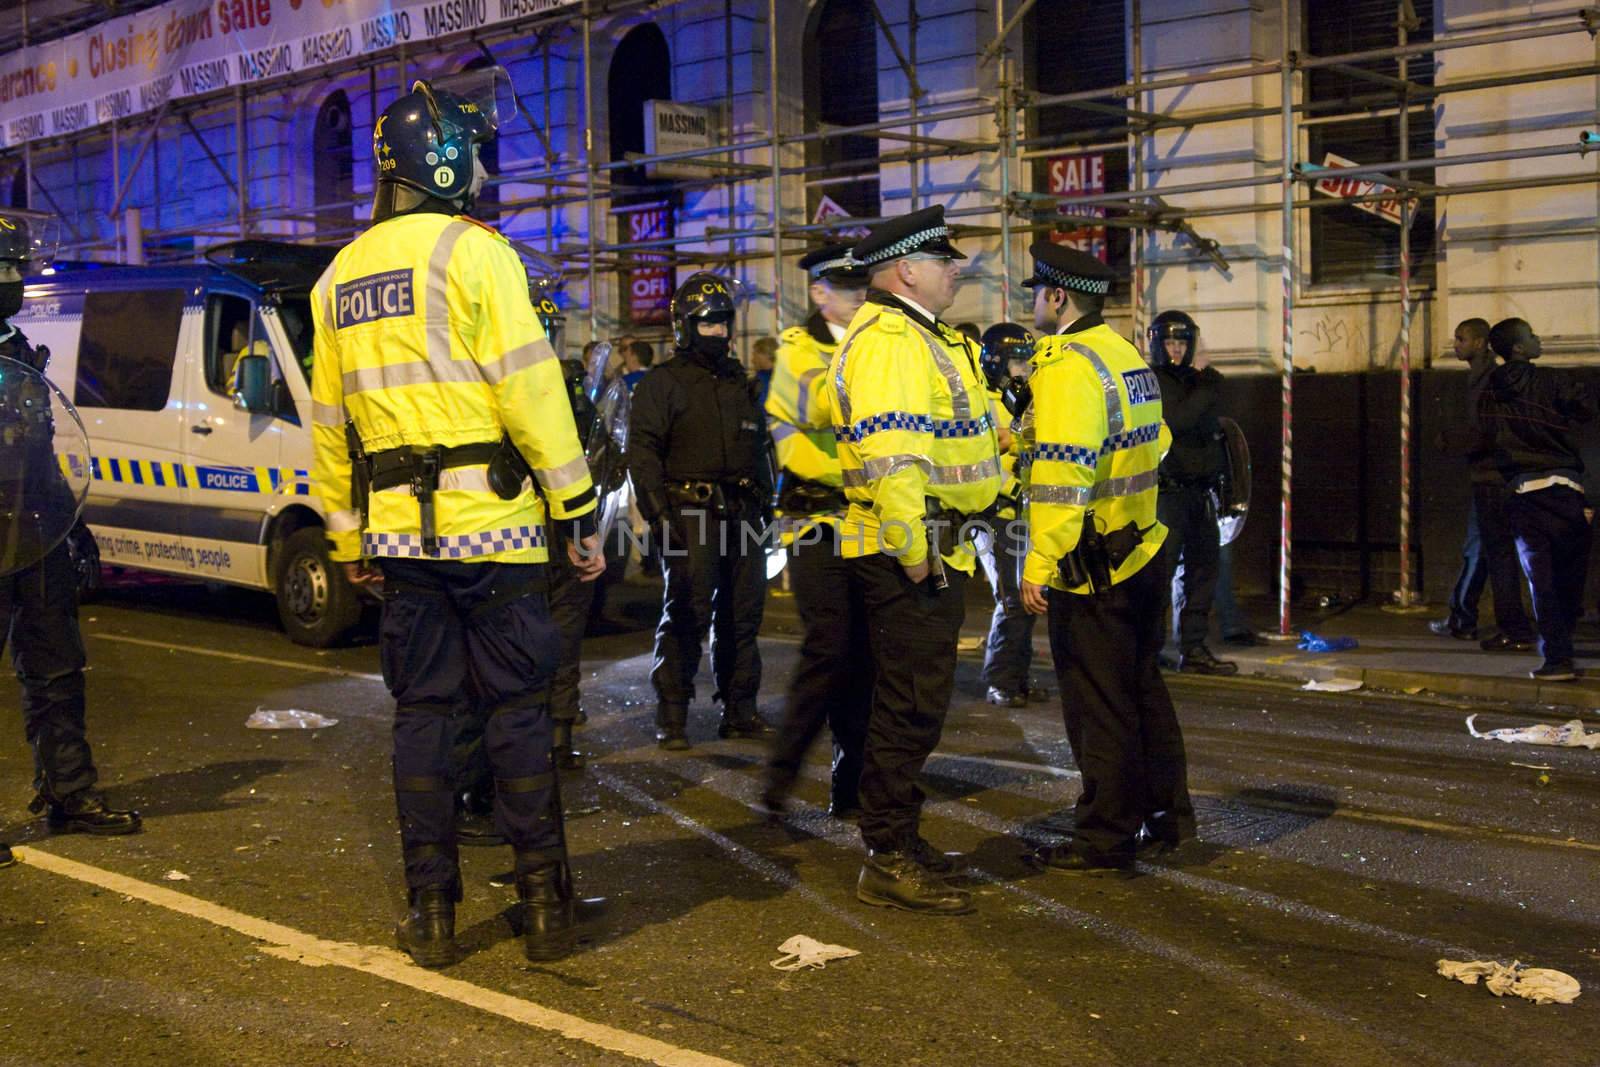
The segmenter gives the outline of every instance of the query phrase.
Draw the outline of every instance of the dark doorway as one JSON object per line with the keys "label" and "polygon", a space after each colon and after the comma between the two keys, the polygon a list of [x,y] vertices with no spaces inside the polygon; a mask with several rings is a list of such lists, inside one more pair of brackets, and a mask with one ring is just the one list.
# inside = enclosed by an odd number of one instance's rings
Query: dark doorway
{"label": "dark doorway", "polygon": [[[669,44],[659,26],[646,22],[630,30],[617,45],[608,73],[610,159],[614,162],[626,161],[628,154],[646,152],[645,101],[672,99],[672,74]],[[619,241],[625,244],[673,237],[677,196],[664,182],[648,178],[643,167],[632,167],[612,172],[611,180],[616,185],[634,187],[613,197],[612,208]],[[628,252],[636,262],[618,273],[619,299],[623,320],[631,326],[650,328],[667,324],[667,309],[676,276],[668,249]]]}
{"label": "dark doorway", "polygon": [[[610,158],[614,163],[626,159],[628,153],[644,153],[645,147],[644,102],[651,99],[672,100],[671,61],[668,43],[662,31],[654,23],[644,23],[629,31],[618,45],[609,69],[608,80]],[[613,180],[629,184],[645,184],[642,169],[631,168],[614,175]]]}
{"label": "dark doorway", "polygon": [[[871,7],[857,0],[825,0],[816,7],[804,46],[804,92],[808,133],[822,126],[852,126],[879,120],[878,33]],[[858,135],[808,143],[807,164],[835,167],[808,186],[808,220],[835,214],[824,199],[855,218],[876,218],[881,212],[879,176],[879,141],[875,137]]]}
{"label": "dark doorway", "polygon": [[329,207],[316,213],[318,231],[339,232],[341,240],[347,237],[353,225],[353,210],[349,203],[354,198],[354,170],[353,129],[350,103],[345,92],[341,90],[330,95],[319,110],[313,135],[314,203],[318,205],[339,204],[344,206]]}

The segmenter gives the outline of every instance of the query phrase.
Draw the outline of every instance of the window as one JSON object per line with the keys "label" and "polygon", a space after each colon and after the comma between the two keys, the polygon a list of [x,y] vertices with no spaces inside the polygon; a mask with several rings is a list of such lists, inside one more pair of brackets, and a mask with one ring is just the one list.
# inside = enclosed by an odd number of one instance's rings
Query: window
{"label": "window", "polygon": [[[631,29],[619,43],[608,70],[609,136],[611,161],[625,161],[630,153],[644,154],[646,146],[645,101],[672,99],[672,72],[669,45],[659,26],[647,22]],[[619,191],[611,203],[620,242],[627,244],[673,237],[678,195],[666,186],[668,182],[648,178],[643,167],[632,167],[612,172],[612,181]],[[632,252],[635,265],[617,272],[619,299],[625,321],[634,326],[662,326],[670,322],[669,305],[675,271],[666,250]]]}
{"label": "window", "polygon": [[[1384,163],[1400,159],[1399,121],[1395,114],[1318,123],[1317,118],[1374,107],[1394,109],[1397,94],[1374,82],[1331,69],[1310,70],[1305,89],[1307,102],[1307,162],[1322,165],[1330,154],[1361,164]],[[1401,230],[1394,218],[1381,216],[1353,205],[1333,205],[1309,210],[1310,266],[1312,283],[1343,283],[1398,284]],[[1395,45],[1398,0],[1308,0],[1305,5],[1307,48],[1313,56],[1328,56]],[[1423,198],[1416,207],[1410,232],[1413,284],[1431,284],[1433,279],[1435,218],[1433,201]],[[1431,158],[1434,153],[1435,125],[1431,100],[1411,111],[1409,118],[1409,158]],[[1434,0],[1413,0],[1419,24],[1409,35],[1412,41],[1432,40]],[[1423,86],[1433,83],[1433,57],[1423,55],[1410,57],[1407,77]],[[1393,78],[1398,76],[1397,61],[1362,63],[1360,68]],[[1413,171],[1413,179],[1431,181],[1430,171]]]}
{"label": "window", "polygon": [[73,402],[79,407],[155,411],[163,409],[168,401],[185,295],[180,289],[151,291],[93,292],[86,296]]}
{"label": "window", "polygon": [[355,226],[350,202],[354,197],[354,156],[352,142],[351,107],[346,93],[341,90],[330,95],[319,110],[313,135],[313,175],[316,204],[343,204],[317,213],[318,230],[347,233]]}
{"label": "window", "polygon": [[[805,41],[804,86],[807,131],[815,131],[825,126],[850,126],[879,121],[878,30],[870,5],[854,0],[824,0],[813,14],[812,28]],[[875,218],[881,214],[879,171],[879,139],[869,135],[855,135],[807,143],[807,166],[831,166],[830,171],[814,175],[807,185],[808,220],[820,222],[843,213],[860,218]]]}
{"label": "window", "polygon": [[208,299],[206,319],[205,352],[205,375],[208,385],[214,393],[224,396],[232,396],[234,366],[238,356],[263,339],[257,325],[254,338],[251,334],[254,317],[252,302],[242,297],[227,295],[213,295]]}

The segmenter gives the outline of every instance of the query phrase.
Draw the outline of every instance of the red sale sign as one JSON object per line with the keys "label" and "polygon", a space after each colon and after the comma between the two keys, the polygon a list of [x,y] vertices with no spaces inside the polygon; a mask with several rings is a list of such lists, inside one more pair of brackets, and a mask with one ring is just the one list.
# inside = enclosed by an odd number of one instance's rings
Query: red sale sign
{"label": "red sale sign", "polygon": [[[1313,190],[1318,194],[1341,198],[1394,195],[1391,199],[1361,202],[1349,205],[1398,225],[1403,221],[1401,200],[1396,189],[1370,176],[1341,177],[1331,173],[1313,183]],[[1328,152],[1323,166],[1331,170],[1357,166],[1356,162]],[[1414,210],[1417,202],[1414,198],[1409,204]]]}
{"label": "red sale sign", "polygon": [[[635,254],[638,260],[646,261],[626,272],[629,321],[634,326],[658,326],[670,323],[670,305],[675,271],[662,254],[643,251]],[[673,216],[671,203],[660,202],[648,205],[632,206],[625,210],[627,243],[664,239],[673,236]]]}
{"label": "red sale sign", "polygon": [[[1056,156],[1049,159],[1047,169],[1047,191],[1053,196],[1074,197],[1105,193],[1105,171],[1103,154],[1094,153]],[[1080,226],[1070,229],[1053,231],[1050,240],[1096,256],[1103,262],[1108,261],[1107,232],[1105,226]],[[1077,207],[1066,203],[1059,206],[1059,212],[1098,217],[1105,217],[1105,208],[1092,205]]]}

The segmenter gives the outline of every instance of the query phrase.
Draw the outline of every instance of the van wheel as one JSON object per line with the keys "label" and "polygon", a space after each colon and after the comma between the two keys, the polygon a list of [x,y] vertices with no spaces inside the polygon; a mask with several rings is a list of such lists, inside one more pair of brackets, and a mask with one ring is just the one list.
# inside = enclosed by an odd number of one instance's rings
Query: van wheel
{"label": "van wheel", "polygon": [[281,624],[291,640],[300,645],[320,648],[335,645],[359,619],[361,608],[357,593],[346,581],[341,571],[329,558],[323,530],[319,527],[308,527],[297,531],[284,541],[278,556],[274,587]]}
{"label": "van wheel", "polygon": [[78,599],[80,603],[88,603],[96,599],[103,589],[103,575],[98,547],[93,535],[85,525],[79,523],[67,534],[66,543],[77,581]]}

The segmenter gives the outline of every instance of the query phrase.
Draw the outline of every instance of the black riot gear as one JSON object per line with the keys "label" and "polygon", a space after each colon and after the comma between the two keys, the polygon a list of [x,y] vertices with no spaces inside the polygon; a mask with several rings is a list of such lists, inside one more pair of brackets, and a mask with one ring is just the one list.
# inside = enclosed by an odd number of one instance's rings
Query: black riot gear
{"label": "black riot gear", "polygon": [[1186,350],[1179,365],[1186,367],[1191,365],[1195,357],[1199,338],[1199,329],[1192,317],[1181,311],[1167,311],[1159,314],[1152,322],[1147,332],[1149,341],[1148,356],[1151,366],[1166,366],[1171,361],[1165,345],[1168,340],[1180,340],[1186,342]]}
{"label": "black riot gear", "polygon": [[1034,353],[1034,338],[1028,330],[1018,324],[1003,322],[991,326],[982,334],[980,344],[980,365],[991,389],[1001,390],[1010,376],[1009,363],[1016,361],[1026,361],[1031,359]]}
{"label": "black riot gear", "polygon": [[492,140],[496,134],[496,116],[478,102],[419,81],[385,109],[374,130],[374,150],[379,182],[405,185],[429,196],[470,207],[475,147]]}
{"label": "black riot gear", "polygon": [[[695,272],[675,292],[670,305],[674,344],[677,350],[700,350],[713,359],[725,355],[728,347],[726,339],[701,338],[693,323],[700,322],[732,324],[735,312],[733,295],[726,281],[717,275],[709,272]],[[701,346],[703,341],[715,341],[721,343]]]}

